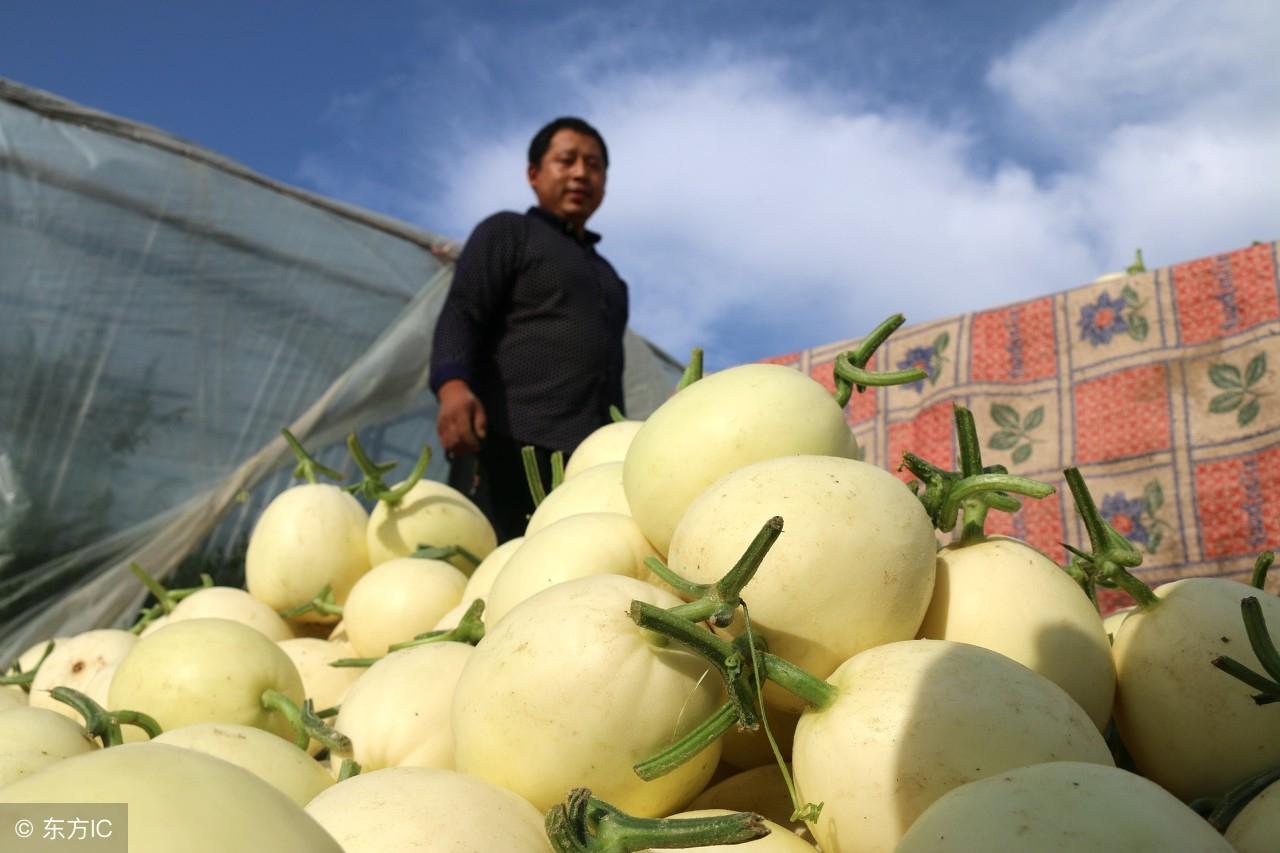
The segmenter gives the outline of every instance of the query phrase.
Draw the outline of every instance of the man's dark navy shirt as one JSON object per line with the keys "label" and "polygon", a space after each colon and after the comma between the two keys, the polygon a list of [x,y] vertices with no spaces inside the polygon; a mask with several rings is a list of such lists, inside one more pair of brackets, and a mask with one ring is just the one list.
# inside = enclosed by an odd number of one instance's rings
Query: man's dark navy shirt
{"label": "man's dark navy shirt", "polygon": [[430,387],[435,392],[448,379],[463,378],[485,407],[489,432],[505,435],[521,443],[571,452],[584,437],[609,421],[609,405],[623,406],[623,337],[628,317],[628,290],[611,265],[594,250],[600,235],[588,231],[580,236],[567,222],[546,210],[535,206],[524,214],[503,211],[481,222],[469,237],[458,261],[450,290],[438,319],[433,345]]}

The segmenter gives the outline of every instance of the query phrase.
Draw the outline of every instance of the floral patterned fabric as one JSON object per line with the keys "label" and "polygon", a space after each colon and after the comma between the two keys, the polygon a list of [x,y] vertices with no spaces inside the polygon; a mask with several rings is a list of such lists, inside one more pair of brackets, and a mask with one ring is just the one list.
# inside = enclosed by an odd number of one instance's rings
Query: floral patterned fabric
{"label": "floral patterned fabric", "polygon": [[[1280,296],[1276,243],[1260,243],[1240,250],[1119,278],[1110,278],[1039,299],[900,329],[873,358],[872,369],[924,368],[928,377],[918,383],[857,394],[845,410],[867,460],[895,470],[905,449],[946,467],[955,464],[952,405],[966,405],[975,415],[986,464],[1002,463],[1012,472],[1054,484],[1058,492],[1043,501],[1027,501],[1016,515],[991,514],[987,530],[1022,537],[1061,563],[1067,558],[1062,542],[1085,548],[1088,541],[1060,472],[1072,464],[1080,468],[1103,515],[1145,555],[1138,574],[1151,585],[1184,576],[1229,576],[1246,580],[1259,551],[1280,547]],[[857,343],[851,339],[766,360],[802,369],[829,387],[834,358]],[[1103,590],[1105,610],[1129,603],[1122,594]],[[1280,570],[1268,585],[1280,586]]]}

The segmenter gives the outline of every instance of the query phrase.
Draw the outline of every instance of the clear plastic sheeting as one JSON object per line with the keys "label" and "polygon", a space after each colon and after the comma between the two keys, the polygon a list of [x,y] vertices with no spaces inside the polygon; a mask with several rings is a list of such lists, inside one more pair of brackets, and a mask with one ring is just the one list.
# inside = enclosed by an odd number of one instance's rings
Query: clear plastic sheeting
{"label": "clear plastic sheeting", "polygon": [[[292,457],[278,431],[285,425],[328,463],[351,471],[340,440],[357,430],[374,459],[400,461],[403,473],[434,434],[434,399],[425,387],[434,320],[448,287],[457,246],[446,239],[273,182],[162,132],[79,107],[0,79],[0,664],[45,638],[128,622],[146,593],[127,569],[132,561],[163,580],[184,560],[203,567],[234,566],[257,513],[269,498],[289,484]],[[664,400],[680,373],[676,363],[634,335],[628,335],[628,412],[642,417]],[[444,460],[437,451],[428,476],[442,477]]]}

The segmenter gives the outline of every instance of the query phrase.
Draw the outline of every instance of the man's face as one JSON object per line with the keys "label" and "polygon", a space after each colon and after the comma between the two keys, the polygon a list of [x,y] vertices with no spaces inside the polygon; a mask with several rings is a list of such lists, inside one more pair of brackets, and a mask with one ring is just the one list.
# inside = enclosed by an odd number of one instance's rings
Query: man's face
{"label": "man's face", "polygon": [[568,129],[560,129],[553,136],[540,164],[528,167],[529,182],[537,197],[540,206],[582,229],[604,198],[606,171],[600,144],[593,137]]}

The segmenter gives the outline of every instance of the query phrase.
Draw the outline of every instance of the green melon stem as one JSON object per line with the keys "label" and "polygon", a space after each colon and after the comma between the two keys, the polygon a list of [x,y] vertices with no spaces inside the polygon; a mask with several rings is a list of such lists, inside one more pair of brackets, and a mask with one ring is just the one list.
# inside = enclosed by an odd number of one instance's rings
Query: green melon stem
{"label": "green melon stem", "polygon": [[301,749],[306,751],[313,737],[337,755],[351,756],[351,744],[349,738],[333,729],[312,712],[300,708],[293,700],[283,693],[270,687],[261,696],[261,704],[263,708],[280,714],[285,718],[294,734],[294,742]]}
{"label": "green melon stem", "polygon": [[1280,684],[1256,672],[1249,667],[1228,656],[1219,656],[1211,660],[1212,665],[1247,685],[1261,692],[1253,697],[1255,702],[1260,705],[1280,701]]}
{"label": "green melon stem", "polygon": [[618,406],[610,404],[608,412],[611,422],[615,423],[627,421],[626,416]]}
{"label": "green melon stem", "polygon": [[677,392],[684,389],[703,378],[704,372],[704,350],[698,346],[691,349],[690,359],[677,385]]}
{"label": "green melon stem", "polygon": [[1223,796],[1207,817],[1208,822],[1221,833],[1225,833],[1231,823],[1249,803],[1270,786],[1280,780],[1280,768],[1274,768],[1247,780]]}
{"label": "green melon stem", "polygon": [[877,348],[885,342],[891,334],[905,322],[903,314],[894,314],[881,323],[853,349],[837,356],[833,368],[835,388],[834,398],[841,409],[847,405],[855,389],[861,394],[869,386],[887,386],[907,384],[924,380],[928,377],[927,371],[917,368],[906,370],[876,373],[867,370],[866,366]]}
{"label": "green melon stem", "polygon": [[546,498],[547,493],[544,487],[538,465],[535,448],[531,446],[523,446],[521,450],[522,461],[527,483],[535,510]]}
{"label": "green melon stem", "polygon": [[[747,634],[730,643],[701,627],[652,604],[637,600],[632,602],[629,616],[640,626],[680,643],[709,661],[720,672],[739,727],[754,731],[760,726],[756,708],[762,706],[760,683],[753,661],[759,661],[762,669],[761,676],[778,684],[819,709],[827,707],[838,695],[835,687],[777,656],[757,650]],[[675,768],[674,756],[697,754],[687,734],[680,741],[637,765],[664,768],[666,773]],[[722,708],[716,715],[728,713]]]}
{"label": "green melon stem", "polygon": [[564,453],[560,450],[556,450],[550,455],[551,475],[550,489],[553,491],[564,483],[565,475],[565,464]]}
{"label": "green melon stem", "polygon": [[[726,627],[732,623],[737,608],[741,601],[741,591],[755,575],[764,559],[783,531],[783,518],[775,516],[764,523],[742,556],[726,575],[714,584],[690,585],[685,581],[687,590],[691,585],[696,590],[697,600],[671,608],[670,613],[693,622],[709,621],[718,627]],[[657,572],[664,579],[678,576],[668,568],[665,573]]]}
{"label": "green melon stem", "polygon": [[18,686],[26,693],[30,693],[32,683],[40,667],[51,653],[55,645],[54,641],[50,640],[45,646],[39,659],[33,667],[27,671],[22,670],[19,662],[15,660],[8,673],[0,677],[0,685],[7,685]]}
{"label": "green melon stem", "polygon": [[345,478],[342,474],[321,464],[309,453],[298,439],[286,428],[282,428],[281,433],[294,455],[297,463],[292,476],[296,479],[302,479],[311,484],[317,484],[317,473],[337,482],[342,482]]}
{"label": "green melon stem", "polygon": [[415,636],[413,639],[388,646],[388,652],[425,645],[444,642],[464,643],[475,647],[485,636],[485,627],[482,617],[485,606],[484,599],[476,599],[470,605],[454,628],[429,631]]}
{"label": "green melon stem", "polygon": [[[485,602],[481,599],[475,599],[460,620],[458,625],[451,629],[434,630],[417,635],[412,639],[393,644],[388,647],[388,654],[398,651],[419,646],[448,642],[464,643],[475,646],[485,637],[485,628],[482,618]],[[340,668],[361,668],[370,667],[386,656],[365,658],[343,658],[330,661],[328,666]]]}
{"label": "green melon stem", "polygon": [[[978,438],[975,421],[971,411],[957,404],[953,408],[953,415],[958,443],[961,476],[967,478],[983,474],[980,442]],[[963,517],[960,544],[969,545],[982,541],[985,537],[985,522],[989,507],[986,501],[979,498],[973,498],[963,502]]]}
{"label": "green melon stem", "polygon": [[1087,554],[1074,548],[1069,549],[1078,559],[1078,564],[1089,576],[1093,584],[1114,585],[1130,595],[1140,610],[1145,612],[1158,605],[1161,601],[1148,586],[1129,571],[1142,563],[1142,555],[1102,517],[1078,469],[1071,467],[1064,470],[1064,476],[1072,494],[1076,509],[1084,524],[1091,544],[1091,552]]}
{"label": "green melon stem", "polygon": [[1258,705],[1269,704],[1280,701],[1280,653],[1272,639],[1258,598],[1250,596],[1243,599],[1240,604],[1242,617],[1252,650],[1269,678],[1253,670],[1244,664],[1228,656],[1221,656],[1210,661],[1214,666],[1259,691],[1253,698]]}
{"label": "green melon stem", "polygon": [[815,676],[785,659],[766,652],[763,656],[765,678],[772,681],[803,700],[816,710],[823,710],[830,706],[839,696],[838,688],[822,679]]}
{"label": "green melon stem", "polygon": [[409,557],[417,559],[429,559],[450,562],[456,557],[460,557],[470,563],[472,572],[481,563],[481,558],[462,546],[457,544],[438,546],[420,543],[415,550]]}
{"label": "green melon stem", "polygon": [[727,701],[713,714],[668,749],[635,764],[632,769],[642,780],[651,781],[664,776],[682,766],[715,742],[738,723],[738,715],[734,703]]}
{"label": "green melon stem", "polygon": [[375,463],[368,456],[356,433],[352,432],[348,436],[346,441],[349,452],[364,476],[361,481],[346,487],[348,491],[374,501],[380,501],[389,505],[395,505],[410,491],[425,474],[432,455],[430,446],[425,444],[407,479],[394,488],[389,488],[385,482],[385,475],[397,466],[396,462]]}
{"label": "green melon stem", "polygon": [[376,494],[376,499],[393,506],[403,499],[424,476],[429,465],[432,455],[432,448],[425,444],[409,475],[403,482],[393,488],[380,491]]}
{"label": "green melon stem", "polygon": [[84,727],[91,736],[99,739],[104,748],[121,745],[123,741],[121,725],[132,725],[142,729],[150,739],[157,737],[163,732],[156,720],[142,712],[126,710],[108,711],[86,694],[67,686],[57,686],[50,691],[51,697],[75,709],[84,720]]}
{"label": "green melon stem", "polygon": [[1253,587],[1260,590],[1264,589],[1268,573],[1275,559],[1275,553],[1269,550],[1261,553],[1257,558],[1254,565],[1250,582]]}
{"label": "green melon stem", "polygon": [[671,586],[682,596],[693,599],[702,596],[707,589],[707,585],[693,582],[682,577],[669,568],[657,556],[651,556],[644,559],[644,565],[662,580]]}
{"label": "green melon stem", "polygon": [[145,627],[162,616],[170,614],[179,602],[197,592],[213,586],[213,578],[207,574],[200,574],[201,585],[194,587],[171,590],[167,589],[142,568],[138,563],[132,562],[129,566],[130,571],[148,590],[155,599],[156,603],[142,610],[138,618],[129,630],[135,634],[140,634]]}
{"label": "green melon stem", "polygon": [[148,573],[136,562],[130,562],[129,571],[143,584],[156,600],[157,604],[166,615],[172,612],[176,604],[167,589]]}
{"label": "green melon stem", "polygon": [[[1082,589],[1096,610],[1100,610],[1096,589],[1088,573],[1084,568],[1078,555],[1062,567],[1063,571]],[[1063,544],[1063,547],[1074,555],[1081,553],[1070,546]]]}
{"label": "green melon stem", "polygon": [[1146,268],[1143,257],[1143,253],[1141,248],[1135,249],[1135,258],[1133,263],[1126,267],[1125,272],[1130,275],[1146,272]]}
{"label": "green melon stem", "polygon": [[313,700],[307,698],[303,704],[300,715],[303,724],[310,737],[317,741],[333,755],[345,758],[349,758],[352,754],[352,743],[347,737],[331,727],[325,721],[326,717],[324,712],[315,712]]}
{"label": "green melon stem", "polygon": [[766,837],[770,832],[759,814],[741,812],[720,816],[692,818],[639,818],[628,815],[610,804],[593,797],[588,789],[580,788],[570,792],[565,803],[558,804],[546,813],[544,825],[554,853],[631,853],[651,849],[671,849],[734,845]]}
{"label": "green melon stem", "polygon": [[1263,668],[1273,679],[1280,680],[1280,654],[1272,639],[1261,608],[1261,604],[1258,598],[1250,596],[1241,601],[1242,616],[1252,648]]}
{"label": "green melon stem", "polygon": [[[983,538],[986,514],[991,509],[1010,512],[1020,509],[1021,503],[1013,494],[1039,499],[1054,493],[1055,489],[1046,483],[1010,474],[1000,465],[982,467],[977,448],[976,434],[972,432],[972,415],[961,407],[956,407],[957,428],[962,434],[960,444],[963,452],[970,460],[961,459],[962,470],[958,472],[943,469],[909,452],[903,454],[903,465],[924,487],[915,491],[936,529],[943,532],[954,531],[958,517],[963,516],[960,544],[970,544]],[[966,475],[964,466],[976,472]]]}
{"label": "green melon stem", "polygon": [[739,724],[744,728],[754,730],[759,724],[754,712],[754,703],[751,692],[741,679],[746,662],[738,648],[701,626],[658,606],[639,600],[633,600],[628,615],[638,626],[680,643],[712,664],[719,671],[728,691],[729,700],[734,706]]}
{"label": "green melon stem", "polygon": [[326,583],[311,600],[300,605],[278,612],[280,616],[285,619],[295,618],[309,612],[316,612],[329,616],[341,616],[344,611],[343,605],[337,603],[330,585]]}

